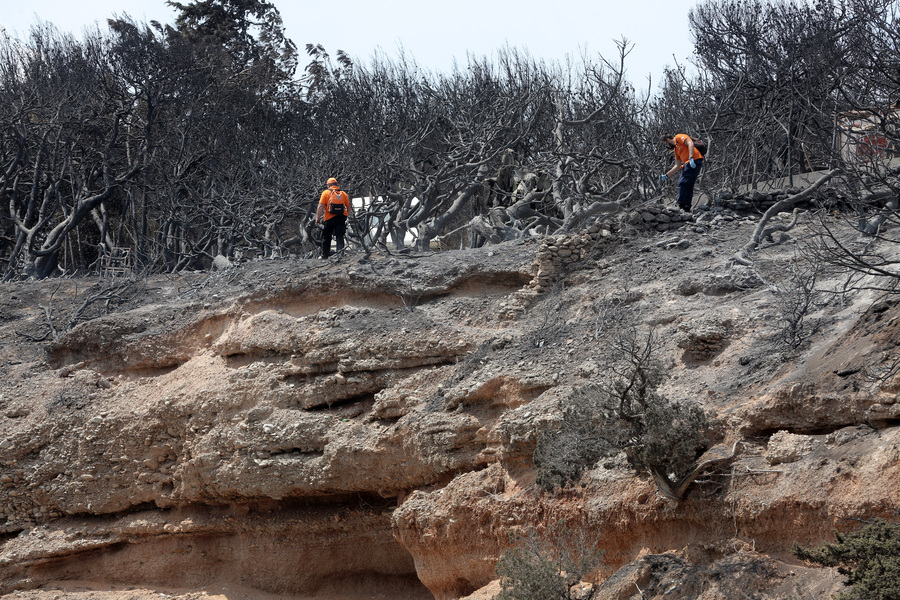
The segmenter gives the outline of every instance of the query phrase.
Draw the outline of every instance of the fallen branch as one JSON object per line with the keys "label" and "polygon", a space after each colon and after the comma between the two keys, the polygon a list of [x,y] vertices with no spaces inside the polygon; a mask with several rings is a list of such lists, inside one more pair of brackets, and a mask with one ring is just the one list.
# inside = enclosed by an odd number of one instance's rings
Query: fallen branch
{"label": "fallen branch", "polygon": [[104,302],[104,308],[102,314],[106,314],[111,313],[110,302],[115,300],[121,303],[123,301],[122,294],[131,290],[132,294],[126,300],[138,293],[138,291],[130,289],[136,287],[137,281],[129,280],[122,283],[117,284],[85,299],[82,303],[80,307],[76,309],[66,325],[66,332],[75,327],[83,318],[85,311],[93,304],[99,302]]}
{"label": "fallen branch", "polygon": [[763,239],[774,231],[780,230],[778,226],[767,228],[768,222],[779,213],[793,209],[796,204],[809,198],[822,186],[838,174],[842,173],[841,169],[833,169],[803,191],[788,197],[776,203],[765,212],[749,242],[732,258],[732,262],[750,267],[753,263],[749,256],[758,246]]}
{"label": "fallen branch", "polygon": [[636,587],[641,599],[645,598],[644,597],[644,593],[638,585],[637,582],[633,582],[633,583],[635,586]]}
{"label": "fallen branch", "polygon": [[41,342],[47,340],[51,335],[51,331],[49,331],[39,338],[30,335],[16,330],[15,333],[17,335],[25,338],[32,342]]}
{"label": "fallen branch", "polygon": [[761,234],[760,239],[764,239],[773,242],[774,240],[772,236],[775,232],[785,232],[789,231],[795,227],[798,221],[799,209],[794,208],[791,222],[787,224],[774,225],[765,229]]}

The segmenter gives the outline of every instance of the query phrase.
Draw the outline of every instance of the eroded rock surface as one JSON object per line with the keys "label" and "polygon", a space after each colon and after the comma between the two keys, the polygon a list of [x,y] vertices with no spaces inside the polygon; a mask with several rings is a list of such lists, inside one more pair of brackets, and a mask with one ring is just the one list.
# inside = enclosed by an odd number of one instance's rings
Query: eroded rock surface
{"label": "eroded rock surface", "polygon": [[[801,565],[789,553],[792,543],[819,544],[849,519],[890,515],[899,503],[900,449],[896,373],[900,309],[894,299],[875,303],[865,292],[843,297],[810,316],[821,325],[799,350],[789,352],[775,345],[778,306],[766,284],[788,265],[794,250],[777,244],[759,249],[757,271],[726,264],[752,231],[753,220],[740,218],[709,228],[680,222],[679,243],[657,244],[644,229],[596,227],[571,237],[428,255],[350,255],[341,261],[263,260],[221,270],[137,281],[111,310],[85,311],[86,300],[120,281],[2,283],[0,430],[0,596],[146,598],[165,592],[171,597],[402,598],[487,597],[498,589],[494,566],[511,539],[559,522],[593,534],[605,560],[578,592],[596,598],[678,597],[707,599],[731,596],[729,584],[752,590],[757,598],[778,598],[794,583],[823,595],[835,574]],[[603,376],[607,311],[624,305],[657,333],[670,376],[660,391],[672,399],[700,402],[716,423],[710,452],[739,446],[735,459],[701,479],[677,507],[658,495],[652,479],[632,472],[620,456],[601,462],[574,488],[550,493],[537,488],[532,457],[539,432],[559,424],[560,404],[575,388]],[[64,323],[77,313],[79,324],[67,330]]]}

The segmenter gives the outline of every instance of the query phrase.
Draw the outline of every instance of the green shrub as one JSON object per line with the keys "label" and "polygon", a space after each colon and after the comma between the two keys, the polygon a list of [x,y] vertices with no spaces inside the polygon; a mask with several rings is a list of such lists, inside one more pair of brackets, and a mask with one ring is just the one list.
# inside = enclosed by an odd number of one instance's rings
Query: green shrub
{"label": "green shrub", "polygon": [[560,428],[555,431],[544,432],[539,435],[534,455],[534,463],[537,469],[537,484],[545,490],[550,490],[577,482],[583,473],[591,468],[602,458],[609,455],[610,442],[597,434],[601,425],[596,405],[590,391],[581,389],[575,391],[568,399],[564,408]]}
{"label": "green shrub", "polygon": [[836,600],[900,600],[900,524],[889,522],[882,519],[876,519],[855,532],[844,534],[835,531],[835,543],[812,549],[806,549],[795,543],[792,552],[801,559],[830,567],[837,567],[840,573],[847,576],[846,584],[851,589],[836,596]]}
{"label": "green shrub", "polygon": [[574,390],[563,406],[560,426],[557,430],[544,432],[539,436],[534,456],[538,484],[545,489],[561,487],[575,482],[601,459],[624,451],[630,465],[638,472],[650,472],[669,498],[675,489],[685,489],[678,481],[691,475],[699,453],[706,447],[706,433],[709,426],[705,413],[699,406],[671,401],[658,394],[657,389],[666,373],[653,353],[658,342],[653,332],[640,337],[635,329],[619,331],[619,335],[611,344],[610,360],[605,367],[606,377],[603,381]]}

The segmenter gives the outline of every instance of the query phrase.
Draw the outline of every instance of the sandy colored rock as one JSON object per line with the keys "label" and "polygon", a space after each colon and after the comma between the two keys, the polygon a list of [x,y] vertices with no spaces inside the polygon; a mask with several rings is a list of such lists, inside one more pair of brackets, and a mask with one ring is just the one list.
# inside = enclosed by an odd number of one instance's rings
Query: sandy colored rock
{"label": "sandy colored rock", "polygon": [[[734,596],[736,588],[772,600],[801,590],[825,598],[841,583],[832,571],[800,565],[790,553],[792,543],[818,544],[855,519],[891,515],[899,504],[900,448],[896,365],[900,304],[860,291],[816,309],[811,336],[795,351],[777,346],[778,306],[766,284],[785,273],[794,255],[791,244],[760,247],[753,271],[726,262],[747,241],[755,223],[742,218],[698,225],[672,211],[654,211],[679,229],[659,238],[629,228],[634,216],[593,224],[586,234],[424,255],[352,255],[327,264],[290,258],[234,264],[226,269],[148,278],[109,310],[88,315],[57,339],[41,342],[50,297],[61,320],[106,283],[98,280],[3,283],[0,330],[0,598],[98,598],[113,600],[236,598],[342,600],[369,598],[489,598],[499,589],[494,566],[512,539],[557,523],[594,534],[605,563],[584,578],[578,593],[600,598],[660,598],[675,593],[704,600]],[[661,497],[650,477],[632,472],[621,455],[602,460],[569,490],[539,490],[532,456],[541,432],[559,425],[561,409],[574,388],[603,378],[610,307],[626,307],[643,326],[655,328],[668,374],[659,391],[673,400],[699,402],[714,422],[709,452],[736,447],[735,456],[701,477],[677,506]]]}

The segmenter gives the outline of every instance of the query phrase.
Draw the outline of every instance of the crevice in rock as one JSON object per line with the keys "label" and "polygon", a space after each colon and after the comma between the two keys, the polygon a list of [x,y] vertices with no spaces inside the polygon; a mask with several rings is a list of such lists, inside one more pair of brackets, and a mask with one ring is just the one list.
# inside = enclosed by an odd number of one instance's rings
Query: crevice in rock
{"label": "crevice in rock", "polygon": [[820,427],[797,427],[786,425],[778,427],[763,429],[758,431],[752,432],[752,436],[759,436],[763,438],[768,439],[779,432],[785,432],[796,435],[815,436],[827,435],[848,427],[854,427],[860,425],[869,425],[866,423],[847,422],[847,423],[832,424],[824,425]]}
{"label": "crevice in rock", "polygon": [[248,366],[255,363],[262,362],[277,364],[284,361],[285,357],[272,352],[255,352],[251,353],[235,353],[224,355],[222,357],[227,367],[233,369],[237,369]]}
{"label": "crevice in rock", "polygon": [[280,381],[288,385],[300,385],[308,383],[314,380],[319,374],[301,373],[293,373],[291,374],[285,375],[279,378]]}
{"label": "crevice in rock", "polygon": [[260,363],[277,367],[282,366],[293,371],[280,376],[279,380],[286,383],[302,384],[309,383],[317,377],[339,374],[345,377],[380,376],[386,374],[414,374],[419,370],[456,364],[460,360],[468,355],[457,355],[441,356],[437,355],[399,358],[385,358],[383,362],[406,362],[405,366],[353,370],[346,367],[351,366],[341,361],[325,362],[305,365],[301,367],[291,364],[291,355],[263,351],[259,352],[237,353],[224,356],[227,368],[237,369]]}
{"label": "crevice in rock", "polygon": [[346,416],[347,409],[351,407],[358,410],[351,411],[357,416],[363,412],[367,412],[374,405],[376,392],[365,392],[365,393],[354,395],[348,397],[330,401],[327,401],[323,404],[303,409],[309,412],[320,413],[331,413],[337,416]]}
{"label": "crevice in rock", "polygon": [[307,460],[320,457],[324,455],[324,450],[310,451],[304,450],[300,448],[293,448],[289,449],[281,450],[271,452],[269,457],[276,460],[283,459],[292,459]]}
{"label": "crevice in rock", "polygon": [[900,426],[900,418],[886,418],[882,419],[870,418],[866,424],[876,429],[881,430]]}
{"label": "crevice in rock", "polygon": [[[166,530],[163,524],[176,519],[181,520],[186,518],[225,519],[236,516],[245,517],[249,515],[269,515],[308,510],[367,510],[375,508],[379,510],[394,510],[398,504],[397,496],[387,496],[374,492],[345,492],[310,496],[294,496],[281,499],[263,498],[245,498],[238,501],[204,505],[190,504],[176,507],[159,507],[153,502],[144,502],[121,511],[105,513],[79,512],[44,521],[40,525],[53,527],[57,523],[73,524],[77,522],[81,528],[93,524],[102,530],[109,526],[110,531],[128,531],[120,525],[134,518],[147,523],[152,523],[162,531]],[[20,533],[34,528],[34,524],[23,523],[21,529],[0,533],[0,540],[14,538]]]}
{"label": "crevice in rock", "polygon": [[[0,536],[0,542],[9,537],[14,537],[23,531],[27,531],[37,526],[51,526],[57,522],[84,521],[99,519],[120,519],[143,513],[165,511],[170,509],[160,509],[155,502],[145,502],[131,506],[124,510],[110,513],[77,512],[67,513],[60,517],[45,518],[37,520],[8,521]],[[16,525],[20,526],[10,528]]]}

